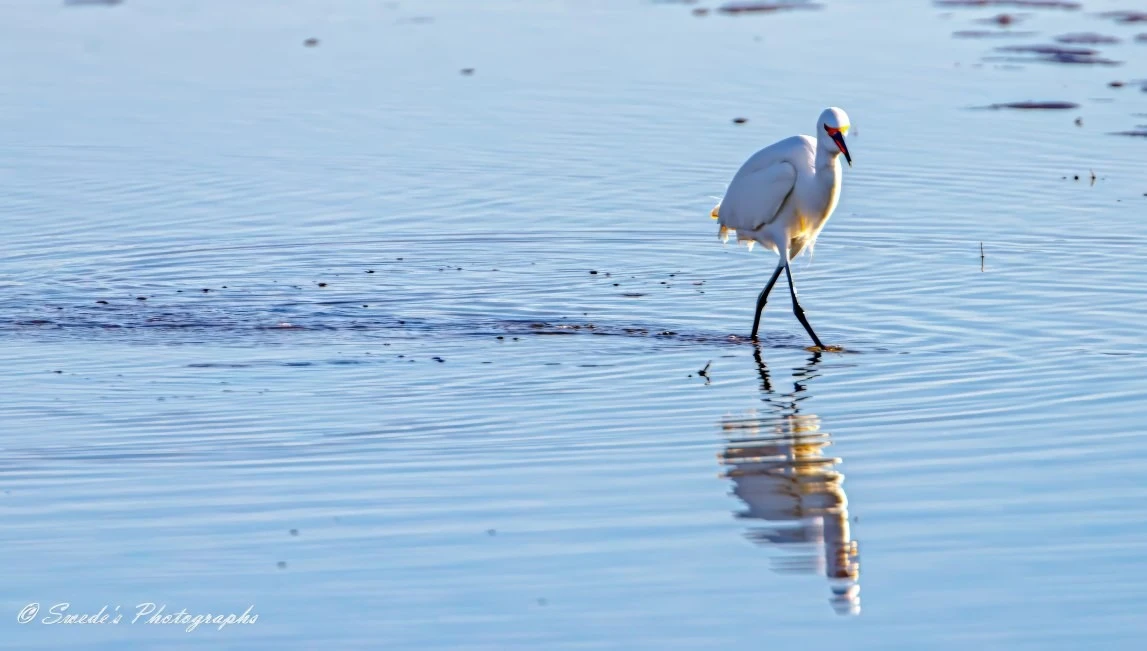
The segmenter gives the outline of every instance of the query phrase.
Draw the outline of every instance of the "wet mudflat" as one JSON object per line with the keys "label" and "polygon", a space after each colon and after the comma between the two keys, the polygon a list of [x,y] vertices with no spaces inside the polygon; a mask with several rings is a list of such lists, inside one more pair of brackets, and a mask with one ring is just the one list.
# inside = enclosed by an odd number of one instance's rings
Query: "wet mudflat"
{"label": "wet mudflat", "polygon": [[[852,1],[819,3],[816,9],[721,12],[719,3],[201,3],[173,6],[128,1],[110,6],[4,6],[0,47],[17,66],[1,67],[0,126],[6,134],[0,170],[6,233],[0,245],[0,490],[1,636],[22,648],[707,648],[808,642],[851,648],[1137,648],[1142,633],[1146,385],[1147,233],[1143,138],[1110,135],[1143,129],[1147,54],[1122,3],[911,4],[892,10]],[[720,243],[709,211],[739,163],[759,147],[811,127],[820,108],[840,104],[854,120],[842,201],[811,257],[795,265],[803,302],[819,334],[844,352],[814,354],[781,294],[772,299],[758,344],[746,340],[756,295],[773,265],[771,254]],[[29,602],[88,612],[158,601],[173,611],[259,613],[257,623],[224,628],[134,624],[71,626],[15,622]],[[998,61],[1000,40],[950,37],[959,30],[1010,30],[1007,45],[1085,49],[1120,66]],[[1001,10],[1025,15],[992,28]]]}

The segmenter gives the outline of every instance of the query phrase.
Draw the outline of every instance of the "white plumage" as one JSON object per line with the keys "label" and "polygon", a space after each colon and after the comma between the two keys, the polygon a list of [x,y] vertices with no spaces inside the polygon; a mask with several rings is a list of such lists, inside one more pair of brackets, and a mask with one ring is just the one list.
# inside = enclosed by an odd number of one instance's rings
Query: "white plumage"
{"label": "white plumage", "polygon": [[842,173],[839,157],[842,152],[851,166],[851,159],[844,138],[850,126],[849,118],[841,108],[824,109],[818,120],[815,137],[800,135],[784,139],[759,151],[748,159],[737,172],[721,200],[710,214],[720,223],[719,235],[725,240],[734,232],[738,241],[757,242],[779,254],[778,266],[759,298],[751,337],[756,337],[760,318],[769,292],[783,269],[788,277],[795,314],[818,347],[824,348],[805,318],[793,285],[788,263],[806,248],[811,250],[819,233],[836,207],[840,193]]}

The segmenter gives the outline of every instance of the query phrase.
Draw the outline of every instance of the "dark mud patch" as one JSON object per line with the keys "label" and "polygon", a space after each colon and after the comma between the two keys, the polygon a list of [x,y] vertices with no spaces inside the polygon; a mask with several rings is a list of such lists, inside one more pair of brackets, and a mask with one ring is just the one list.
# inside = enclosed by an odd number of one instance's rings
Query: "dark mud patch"
{"label": "dark mud patch", "polygon": [[773,13],[800,9],[809,10],[818,10],[824,7],[820,4],[809,2],[731,2],[721,6],[716,10],[721,13],[733,15],[761,13]]}
{"label": "dark mud patch", "polygon": [[983,24],[993,24],[1003,27],[1007,27],[1015,23],[1020,22],[1026,18],[1026,16],[1009,14],[999,14],[996,16],[977,20],[976,22]]}
{"label": "dark mud patch", "polygon": [[1122,41],[1117,37],[1091,32],[1080,32],[1064,34],[1055,37],[1054,40],[1059,43],[1085,45],[1098,45],[1117,44]]}
{"label": "dark mud patch", "polygon": [[998,59],[1023,63],[1035,62],[1084,65],[1104,65],[1111,66],[1122,65],[1123,62],[1101,57],[1099,51],[1090,48],[1070,47],[1065,47],[1057,45],[1014,45],[996,47],[995,51],[1003,53],[1026,56],[998,57]]}
{"label": "dark mud patch", "polygon": [[1011,46],[1001,46],[994,49],[1002,52],[1025,53],[1045,55],[1091,56],[1096,56],[1100,53],[1096,50],[1088,48],[1070,48],[1054,45],[1015,45]]}
{"label": "dark mud patch", "polygon": [[1051,55],[1039,55],[1028,57],[985,57],[985,61],[1005,61],[1015,63],[1045,63],[1077,65],[1121,66],[1125,62],[1099,57],[1057,54]]}
{"label": "dark mud patch", "polygon": [[960,30],[952,33],[953,38],[1018,38],[1035,36],[1039,32],[1029,31],[1007,31],[985,30]]}
{"label": "dark mud patch", "polygon": [[805,348],[809,342],[802,336],[785,333],[774,333],[762,338],[754,339],[745,335],[696,332],[682,332],[649,326],[593,323],[570,323],[539,321],[502,321],[491,325],[501,328],[505,335],[527,336],[580,335],[638,338],[645,338],[666,342],[701,344],[716,344],[739,345],[754,344],[771,348]]}
{"label": "dark mud patch", "polygon": [[[298,313],[291,315],[291,322],[275,322],[262,311],[237,310],[229,314],[168,309],[158,318],[141,318],[128,311],[73,309],[55,311],[54,318],[0,319],[0,334],[20,334],[37,338],[90,340],[114,337],[118,340],[155,344],[199,344],[204,342],[265,345],[294,341],[281,339],[270,332],[276,330],[301,331],[302,335],[334,336],[345,342],[349,337],[362,342],[374,341],[388,347],[389,341],[418,339],[439,340],[443,337],[498,339],[508,344],[529,337],[601,336],[635,338],[674,344],[716,344],[739,345],[754,343],[771,348],[805,348],[809,343],[802,333],[772,333],[758,341],[742,335],[682,330],[677,325],[587,322],[556,320],[510,320],[478,317],[469,319],[416,319],[391,315],[362,319],[342,317],[328,312]],[[227,362],[202,361],[189,364],[190,369],[239,369],[265,364],[257,361]],[[362,359],[274,362],[295,368],[315,365],[368,363]]]}
{"label": "dark mud patch", "polygon": [[1054,9],[1077,10],[1083,7],[1080,3],[1062,0],[934,0],[934,6],[949,8],[972,8],[995,7],[1011,7],[1037,9]]}
{"label": "dark mud patch", "polygon": [[1026,110],[1063,110],[1078,109],[1080,105],[1072,102],[1060,101],[1023,101],[1019,102],[1014,102],[998,103],[975,108],[997,110],[1003,109]]}
{"label": "dark mud patch", "polygon": [[1147,12],[1131,10],[1118,10],[1102,12],[1098,16],[1109,19],[1121,24],[1147,23]]}

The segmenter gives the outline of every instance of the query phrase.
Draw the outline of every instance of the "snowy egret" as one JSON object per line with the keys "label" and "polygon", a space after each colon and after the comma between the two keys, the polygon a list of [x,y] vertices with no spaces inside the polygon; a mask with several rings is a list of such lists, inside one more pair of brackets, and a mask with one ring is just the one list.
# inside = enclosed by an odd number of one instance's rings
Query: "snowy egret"
{"label": "snowy egret", "polygon": [[730,232],[735,232],[738,241],[747,241],[750,248],[757,242],[779,254],[778,265],[758,297],[751,337],[756,338],[760,319],[770,292],[783,269],[787,276],[794,314],[819,348],[825,348],[808,322],[798,299],[789,264],[801,251],[812,248],[819,233],[837,205],[842,181],[842,170],[838,158],[842,153],[851,167],[851,159],[844,137],[851,125],[847,114],[840,108],[831,107],[824,110],[818,119],[815,137],[800,135],[784,139],[757,152],[744,163],[729,185],[724,196],[711,212],[711,217],[720,221],[719,236],[727,241]]}

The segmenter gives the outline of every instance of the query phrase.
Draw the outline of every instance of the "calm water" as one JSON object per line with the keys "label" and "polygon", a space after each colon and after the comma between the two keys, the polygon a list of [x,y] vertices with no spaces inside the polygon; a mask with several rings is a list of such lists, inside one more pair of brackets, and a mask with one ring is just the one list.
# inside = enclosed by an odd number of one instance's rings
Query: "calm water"
{"label": "calm water", "polygon": [[[87,8],[8,0],[0,4],[0,211],[0,577],[0,639],[10,648],[769,648],[798,643],[841,648],[1142,648],[1147,501],[1146,410],[1147,233],[1143,138],[1107,135],[1147,124],[1147,45],[1133,40],[1139,29],[1094,15],[1127,6],[1095,0],[1079,11],[1025,9],[1014,38],[951,38],[1002,10],[831,0],[819,11],[695,17],[689,5],[637,1],[149,2]],[[760,347],[743,340],[773,255],[719,243],[708,211],[745,156],[780,137],[811,130],[821,107],[843,105],[855,124],[843,200],[810,259],[795,265],[803,303],[822,338],[847,352],[815,355],[782,297],[772,302]],[[1122,66],[997,61],[995,48],[1081,30],[1122,38],[1096,49]],[[139,603],[195,614],[257,613],[255,624],[219,627],[131,623]],[[45,625],[48,607],[64,602],[77,614],[121,607],[119,625]],[[1075,101],[1075,111],[985,111],[970,107],[1020,100]],[[27,625],[16,614],[33,601],[44,609]]]}

